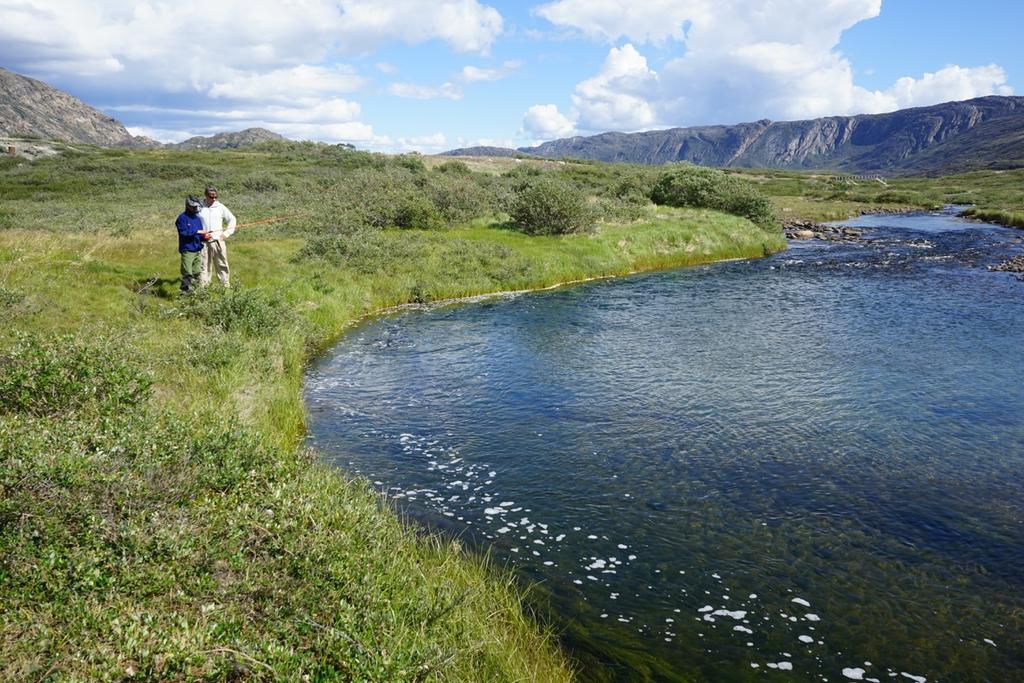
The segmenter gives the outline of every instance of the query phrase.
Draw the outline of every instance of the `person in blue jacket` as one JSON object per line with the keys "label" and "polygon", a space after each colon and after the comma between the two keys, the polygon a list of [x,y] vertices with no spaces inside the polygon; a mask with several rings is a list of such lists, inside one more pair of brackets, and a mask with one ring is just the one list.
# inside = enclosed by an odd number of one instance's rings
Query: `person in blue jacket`
{"label": "person in blue jacket", "polygon": [[178,216],[176,223],[179,238],[178,242],[180,257],[181,293],[188,293],[194,281],[199,279],[205,239],[207,232],[203,228],[203,224],[199,214],[201,206],[199,199],[194,196],[189,196],[185,202],[185,211]]}

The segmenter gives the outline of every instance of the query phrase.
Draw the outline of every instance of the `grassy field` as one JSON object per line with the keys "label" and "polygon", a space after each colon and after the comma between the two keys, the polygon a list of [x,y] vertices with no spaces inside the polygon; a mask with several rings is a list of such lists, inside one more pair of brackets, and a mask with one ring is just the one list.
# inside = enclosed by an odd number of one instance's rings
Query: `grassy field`
{"label": "grassy field", "polygon": [[949,204],[974,205],[974,217],[1020,227],[1020,214],[1024,212],[1024,170],[975,172],[941,177],[906,177],[884,178],[886,186],[873,179],[818,173],[771,170],[755,171],[732,171],[752,181],[775,202],[780,218],[790,217],[817,220],[837,220],[856,214],[884,209],[930,209]]}
{"label": "grassy field", "polygon": [[[390,306],[742,257],[758,257],[784,248],[784,239],[743,219],[703,209],[621,205],[601,188],[618,188],[620,171],[581,169],[582,186],[601,210],[634,215],[628,222],[596,218],[596,231],[579,235],[531,237],[516,231],[499,210],[439,229],[341,229],[346,221],[370,221],[375,215],[351,216],[348,191],[368,169],[439,192],[452,190],[443,173],[465,173],[460,165],[431,170],[417,158],[387,160],[335,148],[297,145],[242,152],[84,151],[30,163],[4,159],[0,164],[0,310],[6,323],[0,342],[0,678],[7,680],[537,680],[569,680],[572,666],[525,606],[521,586],[454,541],[425,536],[400,521],[389,504],[364,481],[350,479],[302,448],[301,376],[305,362],[363,317]],[[176,239],[172,224],[185,196],[211,181],[219,185],[222,199],[245,222],[298,213],[291,220],[243,228],[229,241],[233,289],[178,297]],[[500,200],[505,188],[498,166],[472,182]],[[383,198],[408,198],[401,184]]]}

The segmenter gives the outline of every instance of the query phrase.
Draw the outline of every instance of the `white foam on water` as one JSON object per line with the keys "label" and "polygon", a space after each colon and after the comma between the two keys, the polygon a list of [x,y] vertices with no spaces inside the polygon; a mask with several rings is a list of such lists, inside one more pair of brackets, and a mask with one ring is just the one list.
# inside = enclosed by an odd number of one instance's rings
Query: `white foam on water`
{"label": "white foam on water", "polygon": [[510,531],[509,527],[505,526],[506,527],[502,527],[497,530],[497,533],[502,534],[508,533]]}
{"label": "white foam on water", "polygon": [[750,629],[741,625],[737,625],[733,627],[733,631],[741,632],[752,635],[753,631]]}
{"label": "white foam on water", "polygon": [[789,671],[793,671],[793,664],[787,661],[777,662],[777,668],[780,670]]}
{"label": "white foam on water", "polygon": [[628,546],[620,543],[620,544],[617,545],[617,548],[623,550],[628,549]]}
{"label": "white foam on water", "polygon": [[564,534],[559,534],[555,539],[556,542],[560,542],[567,536]]}
{"label": "white foam on water", "polygon": [[748,599],[757,599],[758,595],[754,593],[750,593],[752,594],[749,594]]}
{"label": "white foam on water", "polygon": [[488,516],[492,516],[502,514],[505,512],[503,508],[498,507],[486,508],[483,513]]}
{"label": "white foam on water", "polygon": [[598,537],[595,535],[592,534],[587,536],[588,540],[596,540]]}
{"label": "white foam on water", "polygon": [[917,683],[926,683],[927,680],[926,677],[913,675],[906,672],[900,672],[901,675]]}
{"label": "white foam on water", "polygon": [[810,603],[807,601],[801,598],[794,598],[790,601],[793,603],[801,605],[805,607],[810,607]]}
{"label": "white foam on water", "polygon": [[718,616],[727,616],[732,618],[736,620],[743,620],[746,616],[748,612],[740,610],[735,611],[731,611],[723,609],[720,609],[713,612],[713,615]]}
{"label": "white foam on water", "polygon": [[992,640],[985,637],[984,642],[992,646],[992,647],[996,647],[996,643]]}
{"label": "white foam on water", "polygon": [[843,676],[849,679],[854,680],[862,680],[865,673],[864,669],[857,667],[853,668],[843,668],[842,672]]}
{"label": "white foam on water", "polygon": [[814,639],[810,636],[806,635],[801,635],[797,637],[801,642],[808,643],[813,643]]}
{"label": "white foam on water", "polygon": [[820,617],[818,615],[811,613],[807,614],[805,614],[804,618],[809,621],[816,622],[820,621]]}
{"label": "white foam on water", "polygon": [[714,610],[713,606],[707,605],[697,610],[700,613],[710,612]]}
{"label": "white foam on water", "polygon": [[752,663],[754,662],[750,663],[751,668],[755,668],[753,669],[759,668],[759,664],[757,663]]}
{"label": "white foam on water", "polygon": [[577,585],[582,585],[583,583],[583,581],[579,579],[575,579],[574,581],[573,579],[573,583]]}

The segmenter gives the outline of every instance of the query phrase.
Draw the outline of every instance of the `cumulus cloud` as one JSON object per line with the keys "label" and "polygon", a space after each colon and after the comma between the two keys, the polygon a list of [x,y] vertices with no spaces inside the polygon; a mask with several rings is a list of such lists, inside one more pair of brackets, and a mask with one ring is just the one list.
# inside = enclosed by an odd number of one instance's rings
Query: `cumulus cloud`
{"label": "cumulus cloud", "polygon": [[619,129],[626,130],[635,130],[655,125],[657,120],[653,105],[649,100],[657,97],[658,77],[648,66],[645,58],[632,45],[628,44],[621,48],[612,48],[597,75],[578,84],[572,98],[581,127],[593,130]]}
{"label": "cumulus cloud", "polygon": [[542,140],[569,136],[575,131],[575,121],[562,114],[554,104],[532,105],[524,115],[522,127],[522,131],[526,136]]}
{"label": "cumulus cloud", "polygon": [[[267,0],[175,0],[72,2],[61,0],[0,0],[0,64],[96,100],[130,101],[142,92],[149,101],[155,96],[195,96],[196,107],[178,115],[161,109],[160,118],[146,123],[163,138],[217,128],[217,121],[236,121],[241,125],[260,125],[287,135],[318,139],[386,143],[386,139],[375,135],[370,125],[357,120],[360,105],[337,97],[360,89],[366,81],[353,67],[335,62],[343,55],[361,55],[391,41],[417,44],[437,40],[456,51],[486,53],[504,28],[499,11],[477,0],[295,0],[285,5]],[[458,87],[445,83],[429,96],[461,98]],[[397,86],[407,96],[428,96],[427,89]],[[393,74],[394,66],[381,62],[376,69]]]}
{"label": "cumulus cloud", "polygon": [[203,79],[205,74],[225,69],[257,72],[319,62],[330,55],[367,51],[392,40],[413,44],[439,39],[458,51],[486,52],[504,27],[499,11],[473,0],[392,0],[386,4],[371,0],[301,0],[283,9],[278,2],[246,0],[222,0],[212,3],[201,0],[153,0],[144,4],[127,0],[107,0],[102,3],[69,3],[62,0],[24,0],[0,3],[0,61],[14,68],[50,75],[80,76],[86,73],[125,73],[159,81],[165,73],[176,80]]}
{"label": "cumulus cloud", "polygon": [[[576,119],[578,129],[590,132],[613,129],[630,130],[660,126],[739,122],[764,118],[797,119],[841,114],[874,113],[990,94],[1011,94],[1004,71],[997,65],[974,67],[949,66],[917,78],[905,77],[884,90],[870,90],[855,84],[852,65],[837,49],[842,32],[881,13],[881,0],[780,0],[770,3],[748,0],[651,0],[628,8],[619,4],[579,0],[560,0],[540,6],[534,12],[560,27],[579,31],[589,36],[613,43],[624,38],[631,42],[611,49],[598,74],[579,83],[572,94],[573,111],[568,116]],[[648,65],[636,45],[655,44],[681,53],[655,72]]]}
{"label": "cumulus cloud", "polygon": [[425,100],[432,99],[442,99],[460,100],[463,96],[462,88],[452,83],[446,82],[438,86],[421,85],[408,83],[393,83],[388,86],[388,92],[393,95],[404,98]]}

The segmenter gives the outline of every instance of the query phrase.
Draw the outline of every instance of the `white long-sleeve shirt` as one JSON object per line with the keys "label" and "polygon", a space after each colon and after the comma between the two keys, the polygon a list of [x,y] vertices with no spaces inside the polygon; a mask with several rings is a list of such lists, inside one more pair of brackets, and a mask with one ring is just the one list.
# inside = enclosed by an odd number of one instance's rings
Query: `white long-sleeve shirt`
{"label": "white long-sleeve shirt", "polygon": [[[236,228],[236,218],[228,208],[216,199],[213,204],[207,207],[204,202],[200,209],[199,214],[205,230],[210,233],[211,239],[222,240],[232,235]],[[226,220],[227,226],[223,226]]]}

